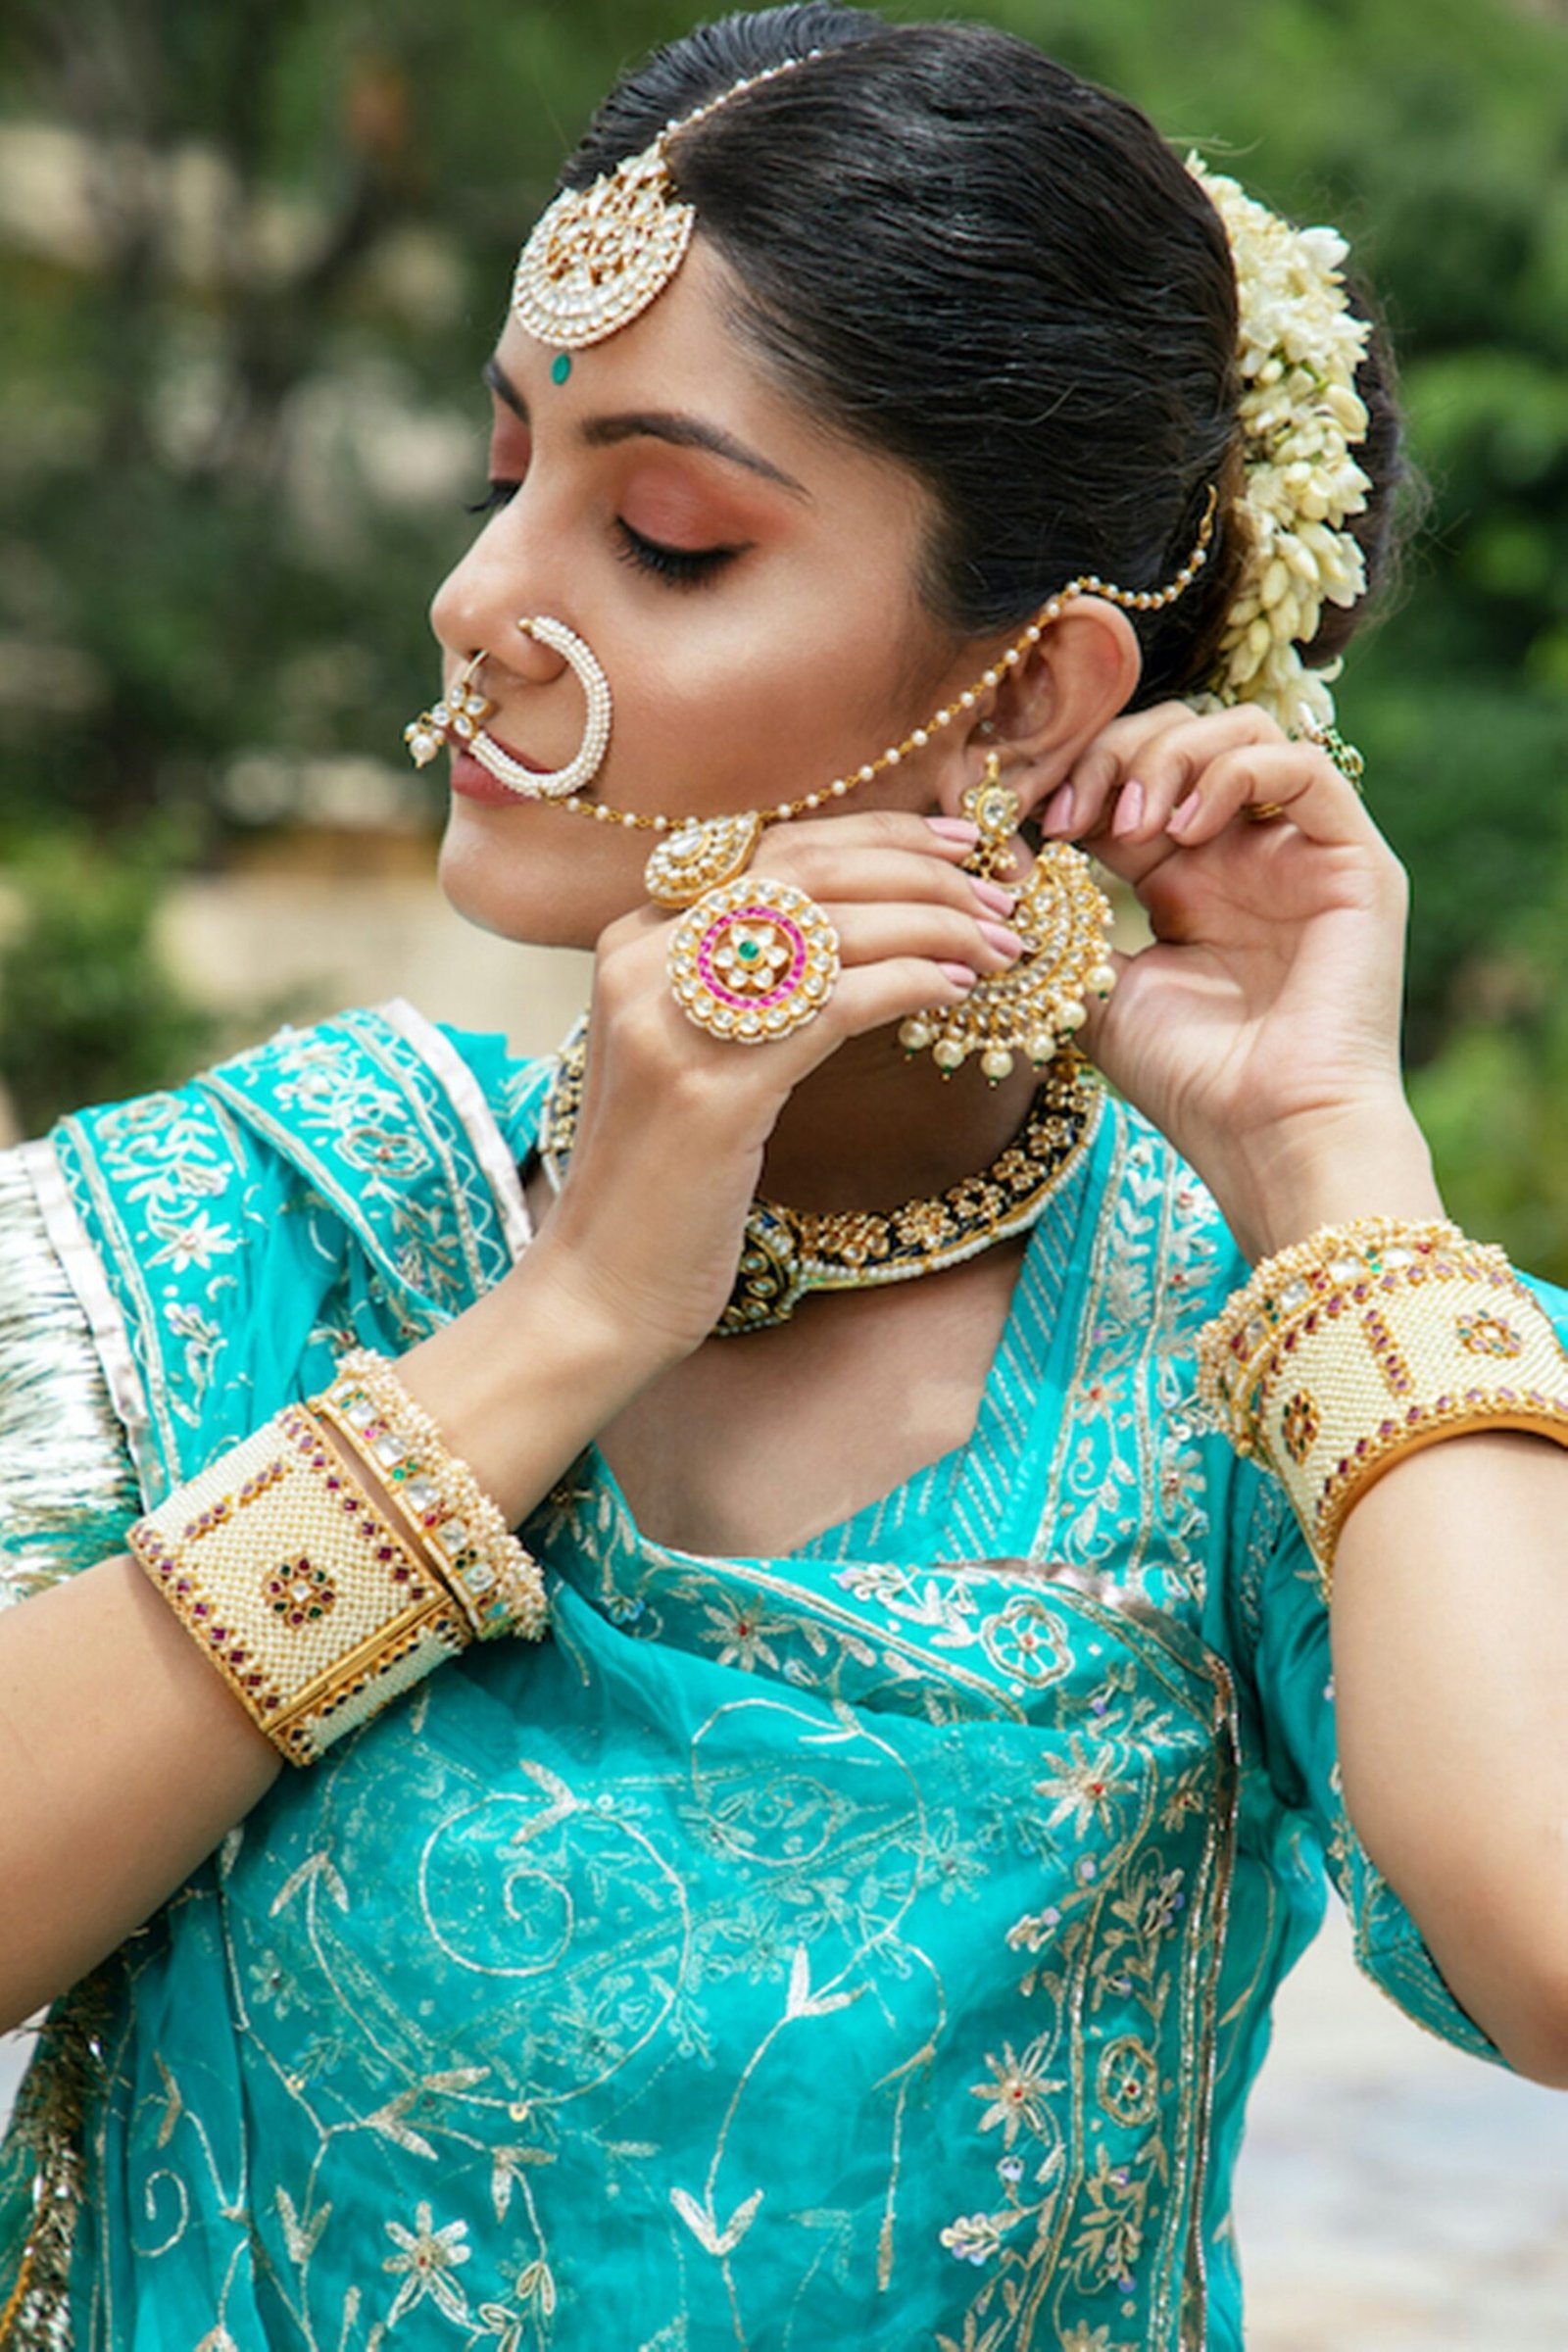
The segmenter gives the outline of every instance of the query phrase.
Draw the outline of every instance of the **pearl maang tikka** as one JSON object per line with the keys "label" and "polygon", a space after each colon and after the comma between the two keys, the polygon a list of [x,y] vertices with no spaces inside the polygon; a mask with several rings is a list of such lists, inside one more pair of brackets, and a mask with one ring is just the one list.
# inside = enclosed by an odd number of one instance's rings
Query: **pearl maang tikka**
{"label": "pearl maang tikka", "polygon": [[512,309],[523,327],[540,341],[567,352],[587,348],[611,336],[642,314],[671,282],[686,257],[696,222],[695,209],[678,196],[671,168],[670,141],[750,90],[813,61],[814,51],[740,80],[684,117],[669,120],[651,144],[582,189],[562,190],[542,216],[521,252],[513,284]]}

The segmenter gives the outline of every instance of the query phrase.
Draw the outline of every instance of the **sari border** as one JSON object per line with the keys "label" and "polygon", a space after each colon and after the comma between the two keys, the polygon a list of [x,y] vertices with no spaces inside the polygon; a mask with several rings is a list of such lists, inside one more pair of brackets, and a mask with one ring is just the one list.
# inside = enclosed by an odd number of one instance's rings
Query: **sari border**
{"label": "sari border", "polygon": [[533,1239],[533,1229],[516,1165],[477,1078],[440,1028],[407,1000],[394,997],[373,1009],[402,1039],[437,1080],[473,1151],[493,1196],[510,1254],[515,1261]]}
{"label": "sari border", "polygon": [[33,1193],[48,1240],[83,1313],[113,1407],[124,1433],[129,1455],[146,1505],[159,1497],[165,1483],[165,1471],[154,1429],[154,1417],[143,1379],[137,1367],[129,1331],[95,1247],[76,1206],[53,1141],[45,1137],[18,1147],[18,1157]]}

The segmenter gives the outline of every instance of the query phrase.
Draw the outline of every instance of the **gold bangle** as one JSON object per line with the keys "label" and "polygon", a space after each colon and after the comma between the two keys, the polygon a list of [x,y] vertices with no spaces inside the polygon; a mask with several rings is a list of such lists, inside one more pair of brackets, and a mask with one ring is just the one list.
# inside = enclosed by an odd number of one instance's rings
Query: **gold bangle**
{"label": "gold bangle", "polygon": [[432,1555],[467,1613],[476,1639],[511,1635],[539,1640],[548,1628],[548,1608],[540,1567],[508,1527],[502,1512],[481,1488],[468,1466],[448,1447],[435,1421],[407,1392],[388,1359],[361,1349],[342,1358],[336,1380],[313,1404],[380,1482],[416,1540]]}
{"label": "gold bangle", "polygon": [[1199,1397],[1242,1453],[1264,1459],[1284,1485],[1329,1590],[1335,1549],[1348,1511],[1395,1462],[1441,1440],[1478,1430],[1520,1429],[1568,1446],[1568,1359],[1551,1323],[1498,1248],[1470,1241],[1452,1224],[1370,1219],[1323,1230],[1262,1263],[1199,1338]]}
{"label": "gold bangle", "polygon": [[462,1652],[471,1638],[466,1616],[440,1577],[399,1535],[360,1486],[308,1406],[291,1405],[194,1478],[130,1529],[126,1544],[259,1726],[291,1762],[306,1765],[446,1659]]}

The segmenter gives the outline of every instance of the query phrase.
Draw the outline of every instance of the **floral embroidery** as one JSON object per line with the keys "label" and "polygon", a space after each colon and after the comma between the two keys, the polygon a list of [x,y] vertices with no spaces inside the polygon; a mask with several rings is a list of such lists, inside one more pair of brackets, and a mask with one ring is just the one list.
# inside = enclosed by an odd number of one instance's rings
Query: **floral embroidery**
{"label": "floral embroidery", "polygon": [[1001,2248],[1003,2227],[990,2215],[981,2213],[963,2217],[943,2229],[940,2233],[941,2242],[957,2258],[981,2267]]}
{"label": "floral embroidery", "polygon": [[1035,1784],[1039,1793],[1055,1802],[1047,1822],[1054,1829],[1069,1821],[1077,1834],[1105,1825],[1111,1794],[1120,1788],[1115,1776],[1113,1750],[1102,1747],[1091,1756],[1081,1740],[1069,1739],[1067,1759],[1056,1771]]}
{"label": "floral embroidery", "polygon": [[468,2225],[460,2220],[436,2230],[430,2203],[420,2202],[416,2208],[416,2227],[413,2232],[394,2221],[384,2224],[387,2234],[401,2250],[383,2260],[383,2271],[404,2277],[387,2316],[387,2328],[395,2326],[405,2313],[429,2295],[449,2320],[465,2325],[470,2317],[466,2297],[451,2272],[470,2258],[471,2250],[465,2242]]}
{"label": "floral embroidery", "polygon": [[730,1597],[705,1608],[710,1630],[705,1633],[704,1639],[718,1645],[717,1662],[721,1665],[738,1665],[749,1672],[760,1665],[776,1670],[780,1662],[768,1640],[789,1630],[784,1622],[769,1616],[759,1594],[749,1602]]}
{"label": "floral embroidery", "polygon": [[1066,2088],[1064,2080],[1047,2077],[1041,2069],[1042,2048],[1036,2043],[1019,2058],[1005,2045],[1002,2063],[988,2057],[993,2080],[974,2087],[972,2095],[989,2103],[980,2121],[980,2130],[985,2132],[1001,2125],[1005,2144],[1010,2149],[1021,2126],[1038,2135],[1047,2130],[1047,2101]]}
{"label": "floral embroidery", "polygon": [[[945,1520],[892,1497],[873,1546],[778,1561],[699,1561],[645,1543],[591,1454],[533,1524],[560,1584],[560,1640],[537,1655],[505,1643],[429,1684],[318,1775],[291,1776],[139,1942],[110,2014],[90,2152],[151,2223],[132,2258],[107,2218],[91,2258],[177,2297],[200,2263],[270,2280],[279,2352],[451,2330],[472,2352],[546,2352],[583,2328],[631,2246],[643,2352],[680,2352],[704,2310],[753,2341],[828,2342],[918,2307],[924,2341],[978,2352],[1172,2352],[1226,2325],[1222,2181],[1209,2181],[1209,2082],[1236,2088],[1255,2028],[1246,1981],[1263,1975],[1287,1913],[1253,1853],[1231,1888],[1239,1723],[1223,1652],[1209,1647],[1204,1558],[1240,1549],[1253,1597],[1316,1608],[1253,1474],[1234,1509],[1214,1446],[1185,1426],[1190,1346],[1225,1265],[1211,1212],[1166,1151],[1118,1110],[1107,1122],[1092,1280],[1066,1209],[1031,1245],[1031,1282],[1052,1250],[1075,1268],[1059,1313],[1022,1331],[994,1448]],[[277,1229],[318,1277],[294,1324],[311,1359],[343,1333],[391,1341],[462,1301],[501,1250],[454,1125],[365,1015],[350,1037],[292,1041],[268,1078],[233,1069],[201,1115],[221,1183],[160,1208],[240,1236],[237,1250],[191,1250],[133,1303],[167,1385],[173,1458],[220,1444],[225,1415],[251,1412],[272,1330],[243,1300]],[[1380,1973],[1433,2005],[1405,1921],[1346,1841],[1335,1867],[1358,1873]],[[816,2110],[852,2082],[856,2199]],[[298,1086],[281,1170],[261,1143],[279,1089]],[[7,2227],[37,2160],[19,2139],[0,2180]],[[404,1182],[385,1131],[420,1138],[426,1175]],[[198,2322],[248,2341],[248,2320],[208,2305]],[[1339,1805],[1320,1754],[1309,1774],[1313,1808]],[[1306,1645],[1315,1725],[1325,1673]],[[143,1227],[128,1259],[143,1276],[153,1249]],[[107,1179],[106,1221],[131,1213]]]}

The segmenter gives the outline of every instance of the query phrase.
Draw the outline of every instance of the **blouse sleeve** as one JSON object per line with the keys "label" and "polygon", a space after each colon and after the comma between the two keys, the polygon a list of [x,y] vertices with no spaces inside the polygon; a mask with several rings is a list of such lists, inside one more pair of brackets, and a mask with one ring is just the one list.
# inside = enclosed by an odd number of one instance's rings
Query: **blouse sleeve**
{"label": "blouse sleeve", "polygon": [[18,1601],[122,1548],[123,1531],[140,1507],[139,1489],[85,1313],[53,1246],[28,1172],[26,1153],[37,1146],[0,1152],[0,1606]]}
{"label": "blouse sleeve", "polygon": [[[1367,1853],[1345,1808],[1338,1752],[1328,1611],[1311,1556],[1278,1481],[1263,1473],[1238,1480],[1243,1525],[1233,1595],[1239,1649],[1249,1661],[1266,1764],[1277,1797],[1319,1849],[1351,1920],[1356,1965],[1418,2024],[1464,2051],[1506,2065],[1494,2043],[1460,2007],[1409,1912]],[[1568,1336],[1568,1297],[1538,1284],[1532,1285],[1562,1336]]]}

